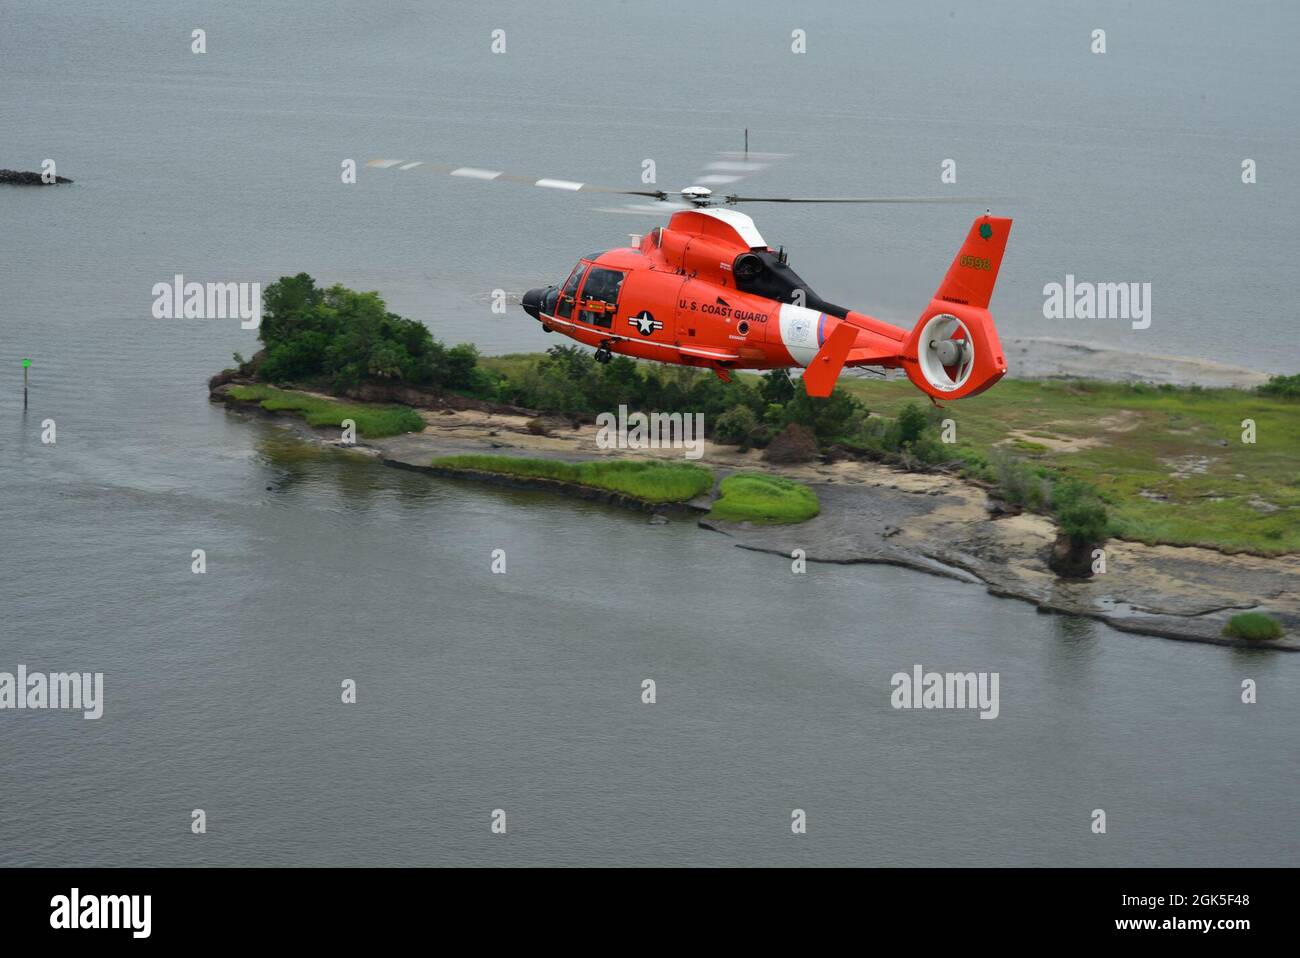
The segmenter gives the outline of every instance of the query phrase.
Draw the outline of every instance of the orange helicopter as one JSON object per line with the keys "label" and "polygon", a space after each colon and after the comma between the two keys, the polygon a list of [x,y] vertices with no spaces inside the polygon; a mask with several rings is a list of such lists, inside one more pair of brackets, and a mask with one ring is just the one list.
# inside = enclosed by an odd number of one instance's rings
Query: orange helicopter
{"label": "orange helicopter", "polygon": [[[499,171],[381,158],[367,162],[371,168],[440,172],[483,181],[503,180],[565,191],[650,197],[656,202],[610,211],[671,212],[669,223],[640,237],[639,244],[583,257],[561,285],[527,290],[521,298],[522,308],[548,331],[557,331],[596,349],[596,359],[606,363],[616,354],[713,370],[724,382],[737,369],[803,368],[803,385],[810,396],[829,397],[844,366],[902,368],[912,383],[935,400],[964,398],[987,389],[1004,375],[1008,367],[988,308],[1013,220],[986,214],[977,218],[936,293],[911,331],[820,299],[789,266],[785,252],[768,245],[749,216],[730,207],[740,203],[858,203],[975,202],[973,198],[886,197],[782,198],[725,195],[720,206],[709,188],[701,184],[682,189],[674,202],[667,191],[618,189],[565,180],[516,176]],[[729,171],[702,178],[713,183],[735,181],[732,171],[748,172],[761,167],[747,151],[713,167]]]}

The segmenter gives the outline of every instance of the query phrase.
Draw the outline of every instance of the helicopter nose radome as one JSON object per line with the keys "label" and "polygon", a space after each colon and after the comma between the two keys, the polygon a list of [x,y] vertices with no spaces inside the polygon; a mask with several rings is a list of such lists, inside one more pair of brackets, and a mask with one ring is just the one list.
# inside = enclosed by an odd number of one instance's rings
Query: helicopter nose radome
{"label": "helicopter nose radome", "polygon": [[521,305],[525,312],[535,319],[539,319],[541,306],[546,290],[542,288],[533,288],[524,293],[521,299]]}

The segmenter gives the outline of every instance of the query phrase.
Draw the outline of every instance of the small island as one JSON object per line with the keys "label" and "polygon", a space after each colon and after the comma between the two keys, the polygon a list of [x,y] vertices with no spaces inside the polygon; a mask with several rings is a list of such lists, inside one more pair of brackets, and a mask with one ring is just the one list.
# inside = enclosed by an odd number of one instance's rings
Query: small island
{"label": "small island", "polygon": [[[810,399],[784,371],[737,375],[727,384],[705,371],[615,359],[602,365],[577,346],[554,346],[545,354],[481,357],[472,345],[444,346],[422,324],[390,313],[377,293],[328,287],[301,273],[266,287],[260,336],[264,349],[210,380],[211,399],[280,418],[320,445],[339,446],[344,419],[355,423],[355,449],[387,465],[452,479],[540,489],[649,512],[661,523],[674,513],[694,514],[700,526],[732,537],[738,546],[786,556],[800,548],[810,562],[889,563],[982,584],[994,594],[1030,601],[1044,611],[1090,616],[1129,632],[1258,648],[1300,650],[1300,488],[1300,376],[1275,377],[1251,389],[1080,380],[1005,380],[986,394],[941,408],[922,403],[906,381],[843,379],[829,399]],[[707,435],[699,462],[684,461],[682,449],[607,449],[597,443],[597,416],[620,407],[669,414],[703,414]],[[1243,441],[1242,424],[1249,419],[1256,442]]]}
{"label": "small island", "polygon": [[46,180],[41,173],[0,169],[0,185],[32,185],[39,186],[63,184],[69,184],[74,181],[66,177],[56,175],[52,180]]}

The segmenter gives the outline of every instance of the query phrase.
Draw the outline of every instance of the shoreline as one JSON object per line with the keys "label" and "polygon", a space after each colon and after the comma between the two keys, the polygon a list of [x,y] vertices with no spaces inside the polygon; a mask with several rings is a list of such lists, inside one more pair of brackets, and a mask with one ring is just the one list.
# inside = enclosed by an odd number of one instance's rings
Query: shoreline
{"label": "shoreline", "polygon": [[420,464],[401,459],[385,457],[382,452],[378,458],[382,465],[431,475],[439,478],[500,486],[508,488],[543,491],[635,511],[651,513],[688,513],[708,509],[685,502],[653,502],[624,493],[556,479],[513,475],[489,471]]}
{"label": "shoreline", "polygon": [[1143,352],[1132,352],[1099,344],[1054,337],[1008,337],[1003,338],[1004,351],[1014,374],[1008,377],[1020,379],[1062,379],[1079,378],[1115,382],[1139,381],[1180,386],[1198,385],[1207,388],[1251,388],[1268,382],[1270,374],[1232,364],[1192,357]]}
{"label": "shoreline", "polygon": [[[1086,580],[1060,580],[1046,565],[1057,529],[1044,515],[999,513],[984,488],[946,473],[911,473],[880,463],[849,461],[776,467],[762,461],[757,454],[707,442],[699,464],[713,468],[718,480],[739,469],[761,471],[808,483],[822,503],[821,515],[796,525],[757,525],[705,519],[708,503],[653,504],[625,495],[566,482],[434,467],[434,456],[474,453],[513,454],[575,462],[603,457],[680,459],[680,450],[600,450],[593,425],[559,426],[540,436],[527,427],[531,417],[515,411],[454,408],[417,410],[427,423],[423,431],[342,446],[337,429],[314,429],[293,414],[273,413],[231,399],[219,385],[211,400],[285,425],[318,446],[359,452],[389,467],[511,488],[541,490],[660,516],[699,514],[698,527],[729,536],[737,547],[788,557],[794,548],[803,549],[809,562],[839,564],[890,564],[982,585],[993,596],[1029,602],[1041,612],[1074,615],[1100,620],[1120,631],[1238,648],[1300,651],[1300,554],[1271,557],[1222,553],[1201,547],[1155,546],[1113,539],[1106,542],[1107,572]],[[1276,640],[1258,642],[1221,635],[1231,613],[1264,610],[1281,620],[1287,634]]]}

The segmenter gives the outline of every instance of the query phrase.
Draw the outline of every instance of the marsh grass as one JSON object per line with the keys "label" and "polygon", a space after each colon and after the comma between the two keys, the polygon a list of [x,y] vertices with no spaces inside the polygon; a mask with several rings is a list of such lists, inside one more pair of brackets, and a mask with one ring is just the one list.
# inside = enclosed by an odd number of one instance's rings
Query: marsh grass
{"label": "marsh grass", "polygon": [[352,419],[356,424],[358,436],[369,438],[380,438],[407,432],[419,432],[426,426],[423,418],[410,407],[355,404],[329,400],[259,384],[255,385],[238,385],[230,387],[230,395],[241,401],[258,401],[262,408],[274,412],[286,411],[300,413],[310,426],[341,426],[343,419]]}
{"label": "marsh grass", "polygon": [[1265,614],[1254,612],[1237,614],[1231,618],[1225,627],[1223,634],[1250,640],[1267,640],[1280,638],[1283,633],[1280,623]]}
{"label": "marsh grass", "polygon": [[[1199,545],[1226,551],[1271,555],[1300,552],[1300,405],[1295,400],[1238,389],[1209,389],[1106,383],[1086,380],[1038,381],[1007,379],[978,396],[944,404],[943,415],[956,421],[955,455],[992,461],[999,449],[1032,454],[1034,463],[1095,485],[1110,514],[1113,536],[1152,544]],[[840,385],[860,397],[874,411],[890,417],[917,396],[910,383],[845,380]],[[1028,448],[1023,435],[1079,442],[1052,448]],[[1242,422],[1248,418],[1256,424],[1256,443],[1242,442]]]}
{"label": "marsh grass", "polygon": [[688,463],[635,460],[596,460],[574,463],[538,458],[467,454],[433,458],[431,465],[449,469],[481,471],[526,478],[552,479],[625,494],[652,503],[684,502],[709,491],[713,484],[713,472],[708,468]]}
{"label": "marsh grass", "polygon": [[775,524],[804,522],[818,515],[820,508],[816,495],[810,487],[796,481],[760,473],[738,473],[724,479],[720,486],[721,495],[713,506],[709,517],[729,521],[746,521]]}

